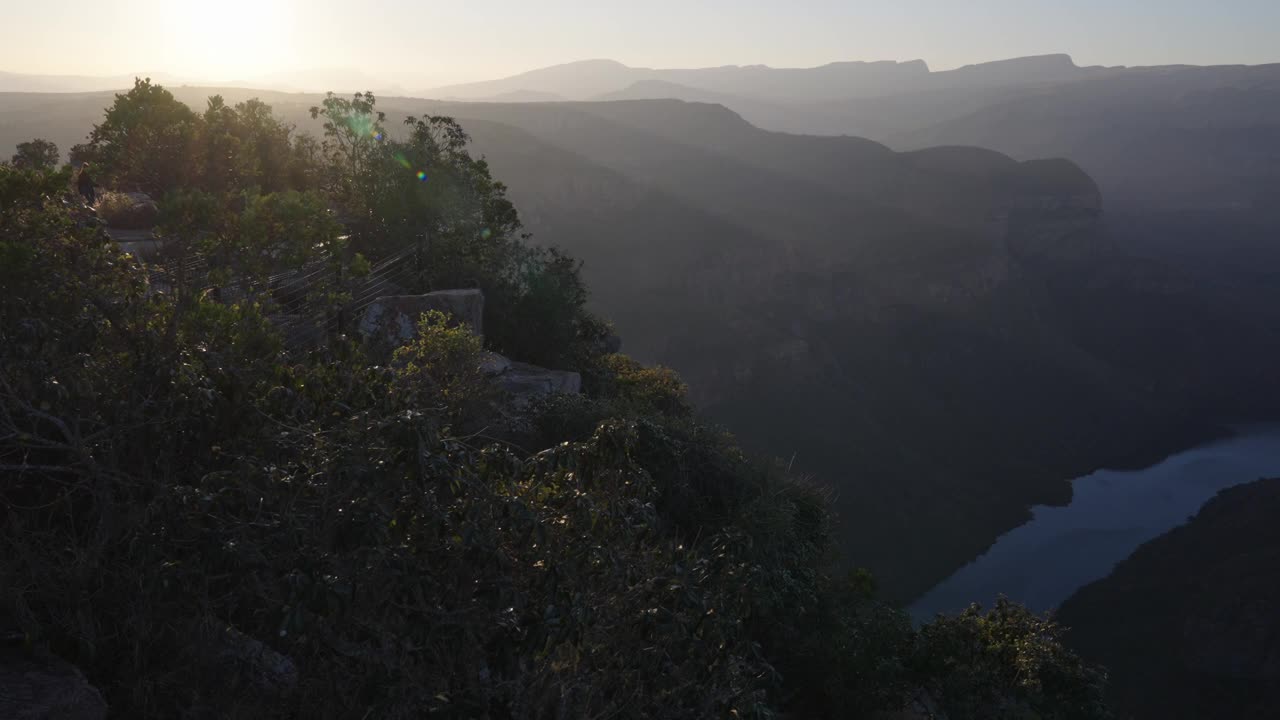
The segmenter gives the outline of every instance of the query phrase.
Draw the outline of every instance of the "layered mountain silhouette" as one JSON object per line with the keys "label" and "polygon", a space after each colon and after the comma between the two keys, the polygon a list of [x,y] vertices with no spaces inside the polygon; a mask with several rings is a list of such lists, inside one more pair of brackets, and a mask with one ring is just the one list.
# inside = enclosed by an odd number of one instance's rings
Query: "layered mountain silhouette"
{"label": "layered mountain silhouette", "polygon": [[131,87],[135,76],[150,76],[158,83],[173,84],[180,82],[180,78],[171,74],[142,72],[126,75],[98,76],[39,74],[17,73],[0,71],[0,92],[32,92],[47,93],[92,92],[121,89]]}
{"label": "layered mountain silhouette", "polygon": [[951,71],[931,72],[924,61],[839,62],[811,68],[776,68],[760,65],[688,69],[633,68],[611,60],[586,60],[540,69],[501,79],[436,88],[423,92],[423,96],[468,99],[519,91],[549,92],[569,99],[582,100],[625,89],[640,82],[655,81],[748,99],[792,103],[881,96],[948,87],[977,88],[1064,81],[1087,76],[1098,70],[1077,67],[1068,55],[1048,55],[967,66]]}
{"label": "layered mountain silhouette", "polygon": [[572,100],[673,99],[722,104],[763,129],[810,134],[863,136],[903,151],[941,145],[974,145],[994,149],[1018,159],[1069,156],[1099,181],[1113,208],[1271,208],[1280,179],[1274,160],[1280,139],[1280,65],[1203,67],[1183,66],[1123,68],[1079,67],[1066,55],[1046,55],[980,64],[934,73],[923,63],[837,63],[803,70],[744,66],[683,70],[635,68],[604,60],[565,64],[493,81],[440,88],[422,93],[427,97],[489,98],[500,93],[536,93],[527,99],[546,100],[545,93]]}

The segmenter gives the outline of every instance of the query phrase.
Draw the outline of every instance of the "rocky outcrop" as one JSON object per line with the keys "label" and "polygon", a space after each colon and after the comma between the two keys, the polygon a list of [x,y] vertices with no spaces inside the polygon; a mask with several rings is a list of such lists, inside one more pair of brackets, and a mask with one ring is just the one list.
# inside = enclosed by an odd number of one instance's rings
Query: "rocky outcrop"
{"label": "rocky outcrop", "polygon": [[481,370],[493,380],[498,390],[506,396],[515,406],[524,406],[534,400],[556,394],[577,394],[581,392],[581,375],[576,372],[552,370],[529,364],[513,361],[497,353],[487,352],[481,362]]}
{"label": "rocky outcrop", "polygon": [[[382,297],[368,307],[360,321],[360,331],[372,356],[376,358],[390,358],[395,349],[406,344],[416,336],[417,320],[423,313],[434,310],[443,312],[481,336],[484,298],[479,289],[439,291],[423,295]],[[581,376],[577,372],[554,370],[512,360],[497,353],[486,352],[481,360],[481,370],[492,379],[496,387],[515,406],[522,407],[539,398],[557,394],[576,394],[581,392]],[[603,341],[608,347],[620,347],[620,339],[611,335]]]}
{"label": "rocky outcrop", "polygon": [[442,312],[469,328],[477,335],[483,336],[484,295],[479,289],[458,289],[438,291],[421,295],[409,295],[380,297],[368,306],[359,321],[359,330],[373,357],[388,358],[395,349],[404,345],[415,336],[417,323],[422,314],[432,311]]}
{"label": "rocky outcrop", "polygon": [[511,361],[499,355],[494,355],[497,360],[486,361],[486,372],[492,376],[500,391],[507,395],[519,406],[539,398],[557,394],[577,394],[581,392],[581,375],[576,372],[552,370],[529,364]]}
{"label": "rocky outcrop", "polygon": [[99,691],[90,685],[81,672],[73,666],[55,658],[39,659],[28,657],[18,650],[0,650],[0,717],[9,720],[104,720],[107,715],[107,705]]}
{"label": "rocky outcrop", "polygon": [[98,214],[109,227],[125,230],[147,230],[155,226],[159,218],[159,210],[157,204],[149,195],[139,192],[105,192],[100,199],[96,208]]}

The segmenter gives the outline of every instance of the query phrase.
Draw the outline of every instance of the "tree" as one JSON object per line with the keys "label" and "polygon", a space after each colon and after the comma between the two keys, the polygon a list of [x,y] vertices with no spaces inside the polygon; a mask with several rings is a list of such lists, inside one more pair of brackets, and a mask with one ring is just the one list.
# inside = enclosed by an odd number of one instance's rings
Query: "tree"
{"label": "tree", "polygon": [[372,201],[373,183],[376,175],[370,170],[380,144],[385,138],[385,113],[376,110],[376,98],[372,92],[356,93],[348,100],[329,92],[320,106],[310,107],[310,114],[313,119],[323,118],[324,140],[322,148],[330,169],[327,191],[353,215],[352,220],[357,222],[367,220],[366,213]]}
{"label": "tree", "polygon": [[60,152],[56,144],[45,139],[39,138],[20,143],[16,146],[17,151],[12,157],[12,163],[15,167],[39,170],[52,169],[58,165],[61,157]]}
{"label": "tree", "polygon": [[266,193],[290,190],[304,190],[315,186],[316,164],[313,142],[273,116],[270,106],[255,98],[229,107],[220,95],[210,96],[203,114],[197,114],[162,87],[147,80],[136,80],[133,90],[117,96],[102,122],[94,126],[88,143],[72,148],[72,162],[88,160],[102,166],[105,182],[118,186],[139,188],[159,197],[172,190],[195,189],[216,193],[239,192],[252,189]]}
{"label": "tree", "polygon": [[77,143],[70,148],[69,155],[69,161],[72,166],[78,167],[87,162],[94,164],[99,163],[99,156],[95,147],[90,143]]}
{"label": "tree", "polygon": [[193,175],[192,151],[199,124],[199,117],[163,87],[154,84],[148,79],[135,79],[135,86],[126,93],[116,95],[102,122],[95,125],[89,136],[90,152],[102,166],[102,182],[121,188],[139,188],[158,197],[172,189],[186,186]]}
{"label": "tree", "polygon": [[485,320],[487,341],[496,350],[530,362],[556,367],[580,368],[588,351],[583,349],[607,332],[605,325],[586,311],[587,292],[578,261],[552,248],[532,247],[503,183],[493,178],[487,162],[468,153],[469,136],[455,119],[444,116],[407,117],[404,122],[409,137],[397,141],[386,136],[385,119],[372,93],[357,93],[349,100],[329,93],[321,105],[311,108],[312,117],[324,119],[325,190],[350,232],[351,249],[377,261],[415,247],[412,271],[401,276],[412,292],[461,287],[479,287],[486,295]]}
{"label": "tree", "polygon": [[208,98],[206,109],[200,119],[198,135],[195,141],[197,172],[190,180],[191,185],[212,192],[241,192],[253,188],[267,194],[280,191],[305,189],[314,184],[306,155],[295,150],[295,138],[293,128],[274,117],[270,106],[256,98],[229,107],[219,94]]}

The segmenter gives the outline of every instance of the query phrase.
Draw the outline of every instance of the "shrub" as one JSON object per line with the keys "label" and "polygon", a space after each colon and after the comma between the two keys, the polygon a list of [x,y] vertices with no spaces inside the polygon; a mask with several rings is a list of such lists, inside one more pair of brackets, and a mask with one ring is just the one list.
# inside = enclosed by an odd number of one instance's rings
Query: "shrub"
{"label": "shrub", "polygon": [[1091,667],[1062,644],[1062,629],[1048,617],[1040,616],[1002,597],[987,613],[975,604],[956,617],[941,616],[921,629],[913,667],[927,691],[946,708],[949,716],[962,720],[970,718],[1036,718],[1068,720],[1111,717],[1103,701],[1104,673]]}
{"label": "shrub", "polygon": [[647,367],[625,355],[611,354],[600,358],[599,363],[603,370],[600,380],[600,394],[618,399],[628,404],[638,413],[654,413],[682,417],[689,417],[692,413],[687,398],[688,388],[675,372],[665,367]]}
{"label": "shrub", "polygon": [[483,343],[468,327],[457,325],[444,313],[433,310],[422,315],[418,323],[416,337],[406,345],[396,350],[393,357],[398,381],[396,390],[402,402],[422,410],[434,409],[444,412],[455,427],[469,427],[480,420],[490,408],[496,394],[492,384],[482,370]]}

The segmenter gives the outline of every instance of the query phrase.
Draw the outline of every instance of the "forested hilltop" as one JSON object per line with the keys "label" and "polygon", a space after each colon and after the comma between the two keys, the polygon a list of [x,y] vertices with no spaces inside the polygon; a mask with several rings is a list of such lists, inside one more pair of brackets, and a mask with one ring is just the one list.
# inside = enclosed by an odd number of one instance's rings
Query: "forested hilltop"
{"label": "forested hilltop", "polygon": [[[323,139],[296,133],[261,102],[225,103],[216,96],[197,114],[158,86],[142,81],[115,102],[74,155],[105,189],[144,190],[156,198],[162,250],[146,265],[120,249],[71,190],[71,170],[49,167],[47,153],[33,152],[0,167],[0,620],[0,679],[69,661],[102,693],[76,692],[77,712],[118,717],[771,717],[894,716],[1103,718],[1102,674],[1062,648],[1055,625],[1010,604],[913,629],[903,614],[878,600],[869,575],[838,570],[828,497],[775,463],[750,457],[728,435],[698,419],[676,374],[619,356],[607,323],[589,313],[578,263],[559,251],[528,245],[516,210],[484,161],[469,156],[463,128],[445,116],[409,117],[394,141],[372,95],[327,99],[312,111],[325,127]],[[395,276],[399,293],[478,287],[484,294],[483,338],[444,314],[428,313],[390,359],[372,354],[352,315],[371,274],[412,252],[413,271]],[[488,377],[496,354],[581,374],[582,391],[515,400]]]}

